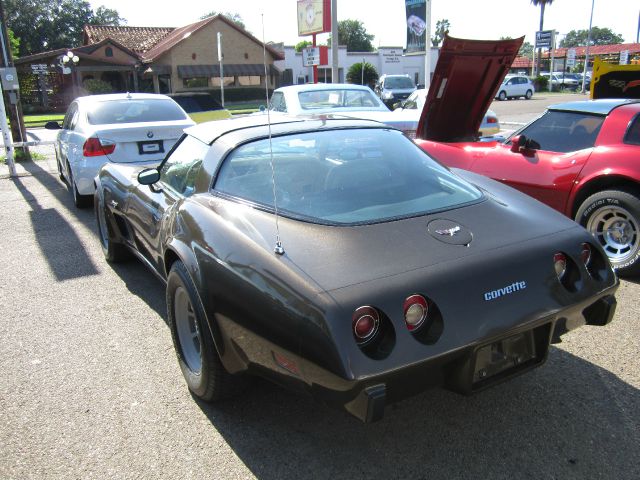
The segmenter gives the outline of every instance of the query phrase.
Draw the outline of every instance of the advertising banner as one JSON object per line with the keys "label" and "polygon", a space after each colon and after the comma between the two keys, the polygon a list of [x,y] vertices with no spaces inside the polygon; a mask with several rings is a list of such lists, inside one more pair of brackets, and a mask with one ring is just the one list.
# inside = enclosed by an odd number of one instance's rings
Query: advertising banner
{"label": "advertising banner", "polygon": [[316,33],[331,32],[331,0],[298,0],[297,7],[298,36],[307,36]]}
{"label": "advertising banner", "polygon": [[593,74],[590,89],[591,99],[606,98],[640,98],[640,65],[616,65],[603,62],[597,57],[594,61]]}
{"label": "advertising banner", "polygon": [[426,50],[426,0],[405,0],[406,12],[407,40],[407,44],[406,53],[424,53]]}

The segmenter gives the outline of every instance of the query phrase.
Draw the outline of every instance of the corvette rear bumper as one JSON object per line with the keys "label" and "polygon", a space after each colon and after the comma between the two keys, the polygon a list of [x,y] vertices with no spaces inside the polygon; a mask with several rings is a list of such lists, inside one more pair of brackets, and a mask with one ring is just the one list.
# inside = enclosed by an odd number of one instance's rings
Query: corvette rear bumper
{"label": "corvette rear bumper", "polygon": [[[420,364],[407,369],[354,382],[354,397],[342,405],[347,411],[364,422],[378,421],[384,416],[384,405],[409,397],[432,386],[442,385],[451,390],[466,395],[473,394],[526,372],[543,364],[547,357],[550,344],[560,342],[560,336],[583,325],[603,326],[611,322],[616,308],[616,298],[611,294],[605,294],[596,300],[576,305],[553,316],[520,327],[495,338],[487,339],[465,347],[454,353],[438,358],[431,358]],[[325,396],[321,388],[315,388],[314,395],[321,398]]]}

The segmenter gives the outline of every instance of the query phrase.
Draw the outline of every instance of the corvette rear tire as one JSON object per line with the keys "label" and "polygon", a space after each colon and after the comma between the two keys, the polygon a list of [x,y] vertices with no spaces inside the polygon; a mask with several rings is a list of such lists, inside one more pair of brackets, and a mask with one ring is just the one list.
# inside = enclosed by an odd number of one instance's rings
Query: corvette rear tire
{"label": "corvette rear tire", "polygon": [[507,95],[505,91],[500,91],[498,97],[500,101],[504,101],[507,100]]}
{"label": "corvette rear tire", "polygon": [[108,212],[105,205],[103,197],[97,190],[94,196],[94,207],[96,219],[98,227],[98,234],[103,254],[106,260],[111,263],[117,263],[126,260],[129,256],[129,252],[125,245],[115,241],[111,225],[108,221]]}
{"label": "corvette rear tire", "polygon": [[216,349],[206,318],[200,298],[188,272],[182,261],[178,260],[173,263],[167,279],[166,299],[167,305],[168,320],[179,365],[190,391],[197,397],[204,401],[210,402],[231,397],[237,394],[244,387],[244,378],[232,375],[227,372],[222,364]]}
{"label": "corvette rear tire", "polygon": [[633,192],[622,190],[609,190],[596,193],[587,198],[578,209],[575,220],[586,228],[605,251],[613,268],[621,275],[635,275],[640,273],[640,200]]}
{"label": "corvette rear tire", "polygon": [[67,168],[69,183],[68,181],[68,186],[72,194],[73,201],[74,205],[78,208],[85,208],[90,205],[92,199],[92,195],[83,195],[79,193],[77,188],[69,162],[67,160]]}
{"label": "corvette rear tire", "polygon": [[530,90],[527,90],[525,95],[525,99],[528,100],[530,100],[532,98],[533,94],[534,93]]}

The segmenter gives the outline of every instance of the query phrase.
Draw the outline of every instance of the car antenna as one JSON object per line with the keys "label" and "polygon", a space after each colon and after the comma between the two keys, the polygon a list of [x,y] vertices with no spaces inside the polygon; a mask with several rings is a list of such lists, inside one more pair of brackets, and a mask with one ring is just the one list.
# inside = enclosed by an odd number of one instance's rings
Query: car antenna
{"label": "car antenna", "polygon": [[268,123],[268,134],[269,146],[270,162],[272,177],[273,198],[274,202],[276,230],[276,243],[274,251],[277,255],[283,255],[285,252],[281,242],[279,228],[279,215],[277,203],[275,172],[275,168],[273,155],[272,138],[268,89],[268,79],[266,57],[266,47],[264,29],[264,14],[261,14],[262,20],[263,53],[263,62],[265,74],[265,90],[267,106],[266,110]]}

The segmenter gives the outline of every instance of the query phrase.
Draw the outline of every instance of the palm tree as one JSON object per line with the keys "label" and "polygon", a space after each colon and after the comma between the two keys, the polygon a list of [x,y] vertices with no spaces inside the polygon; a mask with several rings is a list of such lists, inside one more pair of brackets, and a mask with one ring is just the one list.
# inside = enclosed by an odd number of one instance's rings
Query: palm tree
{"label": "palm tree", "polygon": [[[531,0],[531,2],[535,7],[540,6],[540,26],[539,31],[543,31],[544,14],[546,5],[549,4],[549,5],[553,3],[553,0]],[[541,60],[541,48],[538,48],[537,71],[538,76],[540,72]]]}

